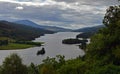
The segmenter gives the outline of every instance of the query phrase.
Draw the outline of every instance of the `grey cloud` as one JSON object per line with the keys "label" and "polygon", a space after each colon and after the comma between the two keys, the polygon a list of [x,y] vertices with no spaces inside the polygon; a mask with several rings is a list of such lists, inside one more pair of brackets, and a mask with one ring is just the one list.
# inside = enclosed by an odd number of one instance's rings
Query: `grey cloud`
{"label": "grey cloud", "polygon": [[55,0],[53,1],[63,2],[72,3],[76,2],[85,4],[94,5],[94,4],[97,5],[106,5],[104,6],[109,5],[113,5],[118,4],[118,0]]}
{"label": "grey cloud", "polygon": [[[26,19],[32,20],[40,24],[45,25],[50,25],[63,27],[74,28],[78,28],[80,27],[93,25],[102,24],[102,20],[105,12],[106,7],[108,4],[109,3],[111,4],[116,3],[112,1],[114,0],[108,0],[110,1],[106,0],[63,0],[67,4],[70,6],[68,8],[64,8],[64,6],[58,4],[57,6],[57,4],[53,5],[49,5],[39,6],[29,5],[29,6],[24,4],[22,5],[17,3],[1,2],[0,3],[0,19],[2,20],[6,18],[7,20],[11,20],[11,19],[15,20]],[[16,7],[23,7],[23,9],[21,10],[16,9]],[[58,3],[62,1],[62,0],[55,0],[58,2]],[[75,3],[73,2],[78,2],[79,4],[74,5]],[[92,5],[92,1],[94,2]],[[81,3],[82,2],[84,3]]]}
{"label": "grey cloud", "polygon": [[25,2],[37,2],[46,1],[44,0],[15,0],[13,1]]}

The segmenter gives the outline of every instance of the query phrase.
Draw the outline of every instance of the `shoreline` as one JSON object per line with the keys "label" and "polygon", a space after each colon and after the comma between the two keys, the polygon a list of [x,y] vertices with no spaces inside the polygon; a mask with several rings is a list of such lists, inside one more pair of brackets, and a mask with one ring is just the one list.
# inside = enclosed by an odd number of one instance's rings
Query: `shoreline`
{"label": "shoreline", "polygon": [[[34,47],[38,47],[42,46],[43,43],[40,44],[42,45],[37,46],[39,45],[31,44],[24,44],[14,43],[10,43],[7,45],[0,46],[0,50],[20,50],[30,48]],[[36,43],[35,41],[34,43]]]}

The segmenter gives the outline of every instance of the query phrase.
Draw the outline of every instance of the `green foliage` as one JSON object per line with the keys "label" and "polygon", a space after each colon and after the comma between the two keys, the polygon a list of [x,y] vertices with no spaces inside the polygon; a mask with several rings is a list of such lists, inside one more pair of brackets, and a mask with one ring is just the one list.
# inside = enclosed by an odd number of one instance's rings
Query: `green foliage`
{"label": "green foliage", "polygon": [[56,58],[52,58],[48,57],[44,60],[43,61],[44,63],[42,64],[46,64],[51,65],[56,69],[58,69],[61,65],[65,64],[65,56],[57,55]]}
{"label": "green foliage", "polygon": [[66,63],[59,68],[61,69],[58,69],[58,72],[61,74],[84,74],[87,69],[85,62],[84,62],[79,59],[73,59],[75,60],[71,59],[73,60],[69,60],[65,62]]}
{"label": "green foliage", "polygon": [[95,66],[90,70],[85,73],[86,74],[120,74],[120,66],[116,66],[112,64],[107,64],[109,65],[99,66],[95,65],[97,66],[93,65]]}
{"label": "green foliage", "polygon": [[39,70],[38,66],[35,66],[32,62],[31,64],[28,68],[28,74],[39,74],[40,73]]}
{"label": "green foliage", "polygon": [[0,40],[0,46],[7,45],[8,45],[8,40]]}
{"label": "green foliage", "polygon": [[44,60],[43,61],[44,63],[40,66],[40,70],[41,74],[50,74],[48,73],[53,74],[83,74],[87,71],[85,70],[89,70],[88,69],[86,62],[83,61],[79,58],[68,60],[66,62],[64,58],[66,57],[59,55],[57,55],[56,58],[50,58],[48,57]]}
{"label": "green foliage", "polygon": [[45,64],[45,66],[44,64],[40,70],[41,73],[39,74],[57,74],[53,66],[49,64]]}
{"label": "green foliage", "polygon": [[26,66],[22,64],[22,61],[20,57],[16,54],[13,54],[5,58],[5,62],[4,60],[2,67],[1,68],[1,74],[27,74],[27,67]]}
{"label": "green foliage", "polygon": [[42,61],[44,62],[41,67],[40,70],[41,74],[50,74],[48,73],[53,74],[58,74],[57,70],[63,65],[65,64],[65,59],[64,58],[66,57],[59,55],[57,55],[56,58],[50,58],[48,57],[44,60]]}
{"label": "green foliage", "polygon": [[102,29],[95,35],[91,38],[91,43],[89,44],[87,49],[88,49],[87,53],[87,57],[91,57],[87,59],[89,59],[98,60],[98,58],[100,62],[102,59],[100,58],[103,58],[109,55],[110,56],[106,58],[109,58],[105,61],[109,61],[113,62],[114,65],[120,65],[120,60],[119,56],[120,57],[119,53],[120,49],[120,24],[119,20],[120,22],[120,16],[119,18],[120,14],[120,6],[110,6],[108,10],[107,8],[107,11],[103,21],[106,26],[106,27]]}
{"label": "green foliage", "polygon": [[86,42],[82,42],[80,46],[79,44],[79,48],[84,50],[85,51],[86,51],[86,47],[87,43]]}
{"label": "green foliage", "polygon": [[104,18],[103,22],[106,26],[110,28],[114,28],[117,27],[117,24],[120,20],[120,16],[119,18],[120,14],[120,6],[110,6],[107,10],[107,11]]}

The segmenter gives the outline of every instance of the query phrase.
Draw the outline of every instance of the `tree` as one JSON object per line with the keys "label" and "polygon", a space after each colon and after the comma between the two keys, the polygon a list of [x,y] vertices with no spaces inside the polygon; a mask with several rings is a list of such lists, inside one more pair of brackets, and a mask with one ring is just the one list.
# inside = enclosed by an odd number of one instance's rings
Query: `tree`
{"label": "tree", "polygon": [[28,74],[40,74],[39,71],[39,70],[38,66],[34,65],[34,63],[30,63],[32,64],[28,67],[29,72],[28,70]]}
{"label": "tree", "polygon": [[99,61],[102,60],[104,60],[104,63],[111,63],[111,62],[115,65],[120,65],[120,55],[119,57],[118,52],[120,52],[120,6],[110,6],[107,10],[107,11],[104,18],[103,22],[106,27],[102,29],[95,35],[91,38],[91,43],[89,44],[87,50],[88,48],[87,54],[90,58],[91,56],[90,60],[92,57],[92,61],[96,60],[95,61],[99,59]]}
{"label": "tree", "polygon": [[120,6],[110,6],[107,10],[107,11],[104,17],[103,24],[107,26],[108,27],[109,27],[113,29],[113,28],[118,27],[117,23],[120,23]]}
{"label": "tree", "polygon": [[23,62],[22,61],[20,57],[16,54],[11,54],[10,56],[6,57],[4,61],[3,60],[3,64],[1,68],[1,74],[27,74],[27,67],[21,63]]}
{"label": "tree", "polygon": [[8,43],[8,40],[0,40],[0,46],[4,45],[8,45],[9,41]]}
{"label": "tree", "polygon": [[53,66],[49,64],[45,64],[45,66],[44,64],[40,70],[41,74],[57,74]]}

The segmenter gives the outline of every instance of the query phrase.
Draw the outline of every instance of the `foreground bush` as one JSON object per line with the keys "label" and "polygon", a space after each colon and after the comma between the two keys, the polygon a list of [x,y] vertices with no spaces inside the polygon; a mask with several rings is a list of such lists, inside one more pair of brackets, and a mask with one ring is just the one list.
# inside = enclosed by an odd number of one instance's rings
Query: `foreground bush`
{"label": "foreground bush", "polygon": [[1,67],[1,74],[27,74],[27,67],[21,63],[23,62],[22,61],[20,57],[16,54],[13,54],[5,58],[4,62],[3,60],[3,65]]}

